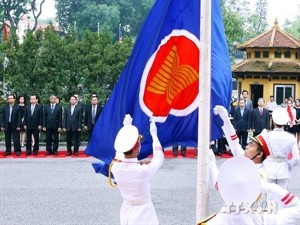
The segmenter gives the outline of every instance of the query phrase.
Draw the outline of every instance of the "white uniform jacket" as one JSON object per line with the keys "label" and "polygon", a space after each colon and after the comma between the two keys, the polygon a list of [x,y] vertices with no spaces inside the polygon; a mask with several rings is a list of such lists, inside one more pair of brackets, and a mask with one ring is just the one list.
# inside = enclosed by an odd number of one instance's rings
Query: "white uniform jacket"
{"label": "white uniform jacket", "polygon": [[[299,152],[297,143],[296,139],[293,135],[289,133],[284,131],[283,128],[275,128],[274,130],[268,133],[270,142],[270,156],[265,159],[263,163],[266,173],[267,178],[274,179],[285,179],[289,178],[291,169],[296,166],[299,160]],[[292,153],[292,159],[288,159],[288,155]]]}
{"label": "white uniform jacket", "polygon": [[123,201],[120,212],[120,217],[121,225],[136,225],[140,224],[147,225],[154,225],[159,224],[153,204],[151,198],[150,191],[150,179],[153,174],[159,169],[162,164],[164,159],[164,155],[160,146],[153,148],[153,157],[151,162],[147,164],[141,164],[137,158],[124,158],[113,163],[111,170],[113,174],[118,186],[122,196],[124,200]]}
{"label": "white uniform jacket", "polygon": [[204,224],[209,225],[294,225],[299,224],[300,216],[300,201],[298,197],[277,185],[273,183],[269,191],[266,193],[279,204],[280,204],[284,207],[274,211],[267,211],[263,212],[257,211],[255,212],[251,211],[250,213],[242,210],[237,214],[235,210],[229,213],[223,210],[211,219]]}

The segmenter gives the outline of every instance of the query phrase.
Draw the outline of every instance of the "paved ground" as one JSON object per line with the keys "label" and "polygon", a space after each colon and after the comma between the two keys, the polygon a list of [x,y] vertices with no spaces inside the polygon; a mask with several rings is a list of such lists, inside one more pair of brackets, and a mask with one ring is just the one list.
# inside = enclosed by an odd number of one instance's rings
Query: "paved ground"
{"label": "paved ground", "polygon": [[[95,174],[90,163],[95,160],[91,158],[81,159],[76,159],[72,158],[60,159],[43,158],[43,159],[28,158],[26,159],[0,159],[0,225],[114,225],[119,224],[119,211],[122,200],[118,189],[109,187],[107,178],[99,174]],[[175,159],[166,159],[162,167],[155,176],[152,181],[152,197],[161,225],[188,225],[195,224],[196,219],[196,173],[197,159],[190,159],[179,158]],[[300,167],[299,165],[293,171],[289,188],[298,196],[300,196]],[[210,208],[210,212],[218,211],[221,204],[220,198],[216,191],[211,188],[209,202]],[[219,166],[225,159],[218,159],[217,162]]]}

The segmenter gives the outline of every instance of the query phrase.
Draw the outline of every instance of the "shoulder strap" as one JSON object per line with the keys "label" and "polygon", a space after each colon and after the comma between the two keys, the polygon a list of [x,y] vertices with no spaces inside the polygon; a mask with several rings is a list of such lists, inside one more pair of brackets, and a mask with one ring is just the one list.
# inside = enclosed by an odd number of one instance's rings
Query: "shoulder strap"
{"label": "shoulder strap", "polygon": [[217,213],[215,213],[201,220],[196,224],[198,225],[206,225],[207,222],[217,215]]}

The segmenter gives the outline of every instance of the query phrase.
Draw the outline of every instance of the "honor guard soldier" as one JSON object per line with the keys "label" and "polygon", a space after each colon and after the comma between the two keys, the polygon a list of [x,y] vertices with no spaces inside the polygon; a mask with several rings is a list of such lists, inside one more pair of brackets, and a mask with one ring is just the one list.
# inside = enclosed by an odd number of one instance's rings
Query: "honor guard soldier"
{"label": "honor guard soldier", "polygon": [[124,125],[117,134],[114,145],[117,154],[124,153],[124,157],[119,157],[112,162],[110,169],[118,186],[124,200],[123,201],[120,211],[120,225],[136,225],[140,224],[147,225],[155,225],[159,224],[151,198],[150,189],[150,179],[155,172],[160,168],[164,160],[164,156],[160,142],[157,136],[157,129],[154,121],[152,120],[150,127],[150,131],[153,141],[153,157],[151,163],[143,163],[139,162],[137,157],[140,151],[141,136],[140,136],[137,128],[131,124],[132,119],[130,115],[126,115],[124,121]]}
{"label": "honor guard soldier", "polygon": [[284,130],[284,125],[286,125],[289,120],[287,110],[281,107],[273,109],[272,117],[274,125],[274,130],[268,133],[270,144],[270,154],[267,158],[263,163],[265,170],[268,182],[275,183],[286,189],[288,188],[288,183],[290,175],[290,171],[298,164],[299,158],[299,151],[296,138],[295,136],[285,131]]}
{"label": "honor guard soldier", "polygon": [[262,162],[264,161],[266,157],[270,155],[270,147],[268,133],[265,128],[260,134],[255,137],[249,137],[250,140],[244,150],[240,144],[239,139],[233,126],[228,115],[227,110],[223,106],[217,105],[214,109],[215,114],[220,116],[224,123],[222,127],[224,133],[231,151],[234,156],[243,157],[248,158],[254,162],[262,175],[263,177],[265,173]]}
{"label": "honor guard soldier", "polygon": [[[217,186],[220,194],[225,203],[220,212],[199,222],[198,225],[240,225],[244,224],[261,225],[294,225],[298,223],[300,218],[300,201],[298,197],[279,186],[273,183],[268,183],[262,180],[254,163],[250,160],[244,157],[235,157],[225,161],[222,165],[218,177]],[[275,201],[271,204],[266,204],[262,205],[256,204],[256,200],[259,199],[261,193],[266,193]],[[278,209],[275,204],[281,204],[283,208]],[[230,173],[230,179],[228,176]]]}

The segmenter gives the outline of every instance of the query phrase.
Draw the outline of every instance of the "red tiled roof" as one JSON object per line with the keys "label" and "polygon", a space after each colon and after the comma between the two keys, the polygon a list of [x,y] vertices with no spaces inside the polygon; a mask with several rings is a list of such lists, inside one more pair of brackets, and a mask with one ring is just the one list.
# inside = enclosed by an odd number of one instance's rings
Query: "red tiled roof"
{"label": "red tiled roof", "polygon": [[242,49],[243,50],[247,48],[296,48],[300,48],[300,40],[292,36],[279,28],[277,20],[276,20],[273,27],[269,30],[245,42],[237,46],[238,49]]}
{"label": "red tiled roof", "polygon": [[241,63],[233,66],[232,72],[235,73],[266,73],[298,73],[300,76],[300,60],[290,59],[272,59],[274,60],[268,59],[263,60],[251,59],[247,59]]}

